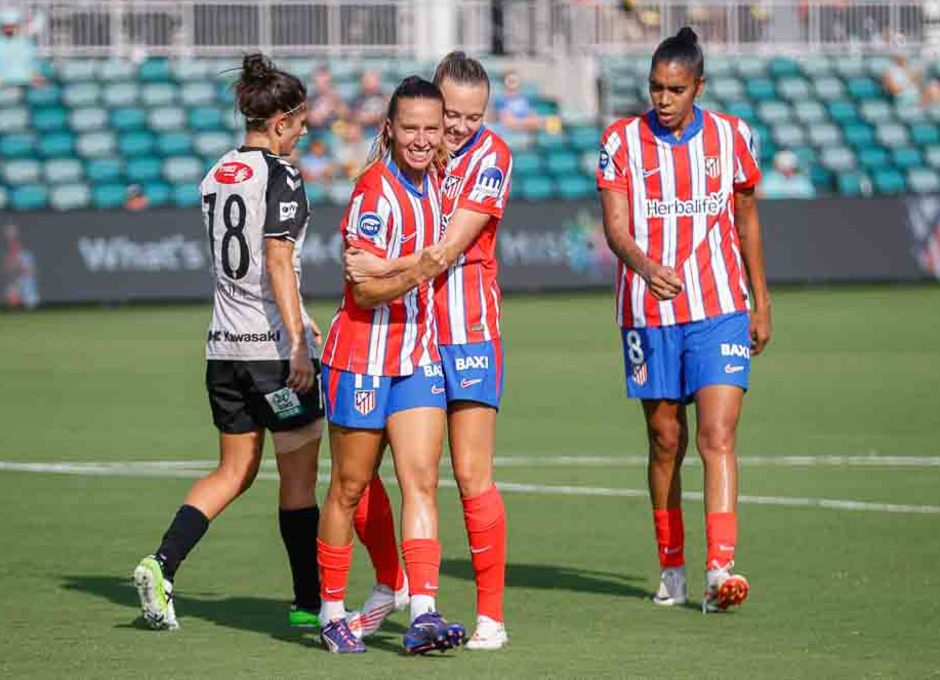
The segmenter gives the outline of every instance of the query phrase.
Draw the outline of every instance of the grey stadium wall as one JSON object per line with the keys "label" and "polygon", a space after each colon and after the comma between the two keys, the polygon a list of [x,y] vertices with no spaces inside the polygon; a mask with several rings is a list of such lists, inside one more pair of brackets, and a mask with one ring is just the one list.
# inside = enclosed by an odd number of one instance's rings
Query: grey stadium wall
{"label": "grey stadium wall", "polygon": [[[142,212],[99,211],[0,213],[0,224],[16,223],[21,229],[21,248],[32,253],[41,304],[207,299],[211,292],[207,246],[199,210],[156,209]],[[910,282],[937,278],[940,268],[940,197],[897,198],[825,199],[810,201],[763,201],[760,206],[769,281],[773,282]],[[498,251],[501,285],[506,292],[612,287],[615,262],[603,239],[598,201],[548,201],[539,203],[516,202],[509,207],[499,233]],[[308,297],[336,297],[341,291],[339,223],[343,209],[335,206],[314,207],[312,223],[303,249],[303,293]]]}

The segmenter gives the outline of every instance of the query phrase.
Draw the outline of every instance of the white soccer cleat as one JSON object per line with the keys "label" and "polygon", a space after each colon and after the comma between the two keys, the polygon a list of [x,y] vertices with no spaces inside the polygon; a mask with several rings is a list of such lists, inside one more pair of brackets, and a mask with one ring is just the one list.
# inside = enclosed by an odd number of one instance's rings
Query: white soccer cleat
{"label": "white soccer cleat", "polygon": [[178,629],[179,625],[176,618],[172,592],[173,587],[171,582],[164,577],[162,568],[157,560],[151,555],[141,560],[133,574],[134,583],[138,592],[143,616],[148,625],[154,629],[171,630]]}
{"label": "white soccer cleat", "polygon": [[687,585],[685,567],[671,567],[663,569],[661,573],[659,588],[652,598],[654,604],[661,606],[669,606],[685,604],[687,601]]}
{"label": "white soccer cleat", "polygon": [[744,576],[732,573],[733,561],[723,567],[706,570],[706,584],[702,607],[703,613],[711,613],[722,612],[733,606],[739,606],[745,602],[749,593],[749,583]]}
{"label": "white soccer cleat", "polygon": [[394,611],[400,611],[408,607],[410,600],[408,592],[408,583],[406,577],[402,588],[393,592],[391,588],[382,584],[375,585],[369,597],[364,604],[362,610],[351,613],[347,618],[348,625],[354,636],[361,639],[372,635],[376,632],[387,617]]}
{"label": "white soccer cleat", "polygon": [[509,638],[503,623],[492,619],[486,616],[478,616],[477,621],[477,627],[474,633],[466,643],[465,648],[469,650],[496,650],[500,649],[508,644]]}

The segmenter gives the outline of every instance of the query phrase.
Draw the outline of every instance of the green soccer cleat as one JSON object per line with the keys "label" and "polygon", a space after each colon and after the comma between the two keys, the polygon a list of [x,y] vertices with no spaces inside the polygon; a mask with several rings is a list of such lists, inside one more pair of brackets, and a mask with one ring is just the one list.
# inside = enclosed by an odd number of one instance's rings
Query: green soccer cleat
{"label": "green soccer cleat", "polygon": [[140,600],[143,617],[150,627],[159,630],[174,630],[179,627],[175,613],[172,592],[173,586],[171,582],[164,577],[162,568],[159,562],[151,555],[142,559],[134,571],[133,578]]}
{"label": "green soccer cleat", "polygon": [[292,604],[288,613],[288,617],[290,626],[295,628],[314,629],[320,629],[320,622],[318,613],[307,609],[302,608]]}

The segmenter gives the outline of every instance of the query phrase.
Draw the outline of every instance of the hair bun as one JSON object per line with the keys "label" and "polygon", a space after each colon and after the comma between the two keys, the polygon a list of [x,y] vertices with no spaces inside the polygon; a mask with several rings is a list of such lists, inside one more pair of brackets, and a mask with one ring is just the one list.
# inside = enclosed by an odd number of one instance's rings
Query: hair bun
{"label": "hair bun", "polygon": [[677,40],[694,44],[698,44],[698,37],[695,31],[690,27],[686,26],[681,28],[675,36]]}
{"label": "hair bun", "polygon": [[267,79],[272,73],[274,69],[273,65],[267,57],[260,53],[247,54],[243,59],[242,68],[242,80],[246,81]]}

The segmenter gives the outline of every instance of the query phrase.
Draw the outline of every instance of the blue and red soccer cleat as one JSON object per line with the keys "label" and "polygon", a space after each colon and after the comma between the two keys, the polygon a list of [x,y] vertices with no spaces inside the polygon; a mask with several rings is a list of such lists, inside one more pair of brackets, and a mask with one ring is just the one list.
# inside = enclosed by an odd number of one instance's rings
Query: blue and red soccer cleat
{"label": "blue and red soccer cleat", "polygon": [[342,654],[349,653],[362,653],[366,651],[366,646],[362,641],[353,635],[346,620],[344,619],[339,619],[330,622],[322,628],[320,636],[324,645],[329,652]]}
{"label": "blue and red soccer cleat", "polygon": [[428,612],[417,617],[411,624],[405,633],[403,639],[403,644],[406,654],[423,654],[435,650],[445,651],[451,649],[457,648],[465,641],[466,631],[463,625],[458,623],[449,623],[437,612]]}

